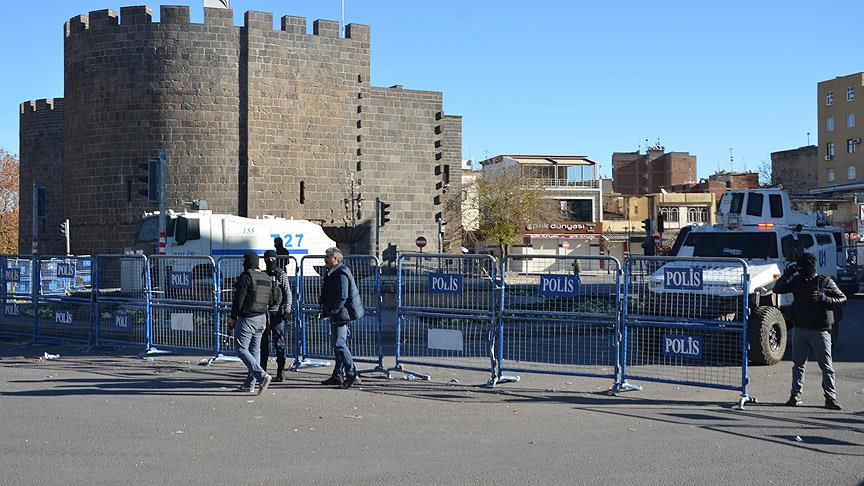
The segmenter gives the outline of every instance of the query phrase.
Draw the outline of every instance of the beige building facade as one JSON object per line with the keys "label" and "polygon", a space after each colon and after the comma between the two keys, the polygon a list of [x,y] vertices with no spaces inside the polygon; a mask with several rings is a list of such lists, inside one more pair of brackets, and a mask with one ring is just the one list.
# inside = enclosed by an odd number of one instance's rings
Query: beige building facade
{"label": "beige building facade", "polygon": [[[602,184],[598,176],[597,163],[585,156],[573,155],[499,155],[482,161],[482,174],[492,174],[506,170],[518,170],[521,175],[543,187],[546,198],[555,201],[561,213],[541,221],[533,221],[518,229],[523,241],[522,245],[514,245],[510,251],[512,255],[526,254],[564,256],[599,256],[605,253],[602,240],[603,205]],[[524,263],[514,262],[513,271],[525,271]],[[532,271],[540,271],[543,269],[532,267]]]}
{"label": "beige building facade", "polygon": [[822,193],[827,190],[840,192],[849,191],[860,192],[864,186],[864,152],[861,143],[864,137],[864,103],[861,99],[864,95],[864,71],[859,73],[838,77],[818,83],[818,128],[818,185]]}
{"label": "beige building facade", "polygon": [[613,206],[621,219],[604,219],[603,228],[604,246],[609,254],[621,260],[632,254],[643,254],[641,243],[646,236],[643,221],[650,217],[655,223],[654,232],[657,232],[656,222],[658,214],[663,214],[665,220],[662,247],[671,247],[681,228],[695,224],[716,224],[716,199],[712,192],[698,193],[679,193],[662,192],[639,196],[618,196]]}

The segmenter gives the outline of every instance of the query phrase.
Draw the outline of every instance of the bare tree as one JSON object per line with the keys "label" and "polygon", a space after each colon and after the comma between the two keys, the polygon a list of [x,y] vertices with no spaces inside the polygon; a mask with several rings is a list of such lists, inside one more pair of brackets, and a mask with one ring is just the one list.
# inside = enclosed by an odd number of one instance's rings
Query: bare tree
{"label": "bare tree", "polygon": [[794,167],[783,164],[773,167],[771,163],[767,161],[762,161],[756,170],[759,176],[760,187],[769,188],[784,188],[793,192],[801,192],[797,190],[802,184],[814,183],[814,181],[806,181],[805,176],[801,171]]}
{"label": "bare tree", "polygon": [[13,254],[18,252],[19,214],[19,161],[17,156],[0,147],[0,253],[7,254]]}

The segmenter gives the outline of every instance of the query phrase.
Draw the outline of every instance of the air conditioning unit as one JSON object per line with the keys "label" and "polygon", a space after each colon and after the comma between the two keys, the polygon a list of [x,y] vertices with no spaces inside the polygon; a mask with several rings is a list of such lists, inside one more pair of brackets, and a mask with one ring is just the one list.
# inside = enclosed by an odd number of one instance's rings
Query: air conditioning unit
{"label": "air conditioning unit", "polygon": [[833,156],[831,155],[827,155],[823,158],[826,160],[832,160],[833,158]]}

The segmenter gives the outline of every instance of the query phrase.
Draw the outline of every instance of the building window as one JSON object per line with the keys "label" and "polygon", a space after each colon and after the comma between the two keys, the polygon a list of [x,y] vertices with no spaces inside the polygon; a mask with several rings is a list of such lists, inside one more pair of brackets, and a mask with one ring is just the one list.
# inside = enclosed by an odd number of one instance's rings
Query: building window
{"label": "building window", "polygon": [[852,165],[851,165],[847,167],[847,180],[855,180],[857,176],[856,170],[856,166]]}
{"label": "building window", "polygon": [[852,153],[857,153],[857,145],[858,139],[847,139],[847,153],[853,154]]}
{"label": "building window", "polygon": [[305,204],[305,181],[301,181],[300,183],[299,190],[299,200],[300,204]]}
{"label": "building window", "polygon": [[680,224],[680,213],[678,207],[660,207],[660,214],[663,215],[665,221],[671,223],[676,224]]}
{"label": "building window", "polygon": [[835,169],[833,168],[828,168],[827,171],[827,181],[830,182],[834,182],[835,180]]}
{"label": "building window", "polygon": [[561,210],[568,219],[572,221],[587,222],[594,221],[593,216],[593,201],[590,199],[575,199],[573,200],[561,200],[560,203]]}
{"label": "building window", "polygon": [[833,116],[828,116],[826,120],[826,130],[829,131],[833,131],[834,129],[834,120]]}
{"label": "building window", "polygon": [[829,90],[826,94],[826,105],[833,105],[834,101],[833,91]]}
{"label": "building window", "polygon": [[835,146],[834,142],[827,142],[826,147],[826,155],[832,158],[835,154]]}
{"label": "building window", "polygon": [[849,102],[854,101],[855,97],[855,88],[853,87],[849,87],[847,88],[847,92],[846,101]]}
{"label": "building window", "polygon": [[688,223],[708,223],[708,208],[692,207],[687,209],[687,219]]}
{"label": "building window", "polygon": [[852,113],[847,113],[846,118],[846,123],[847,127],[852,128],[850,127],[855,127],[856,123],[856,117],[854,112]]}

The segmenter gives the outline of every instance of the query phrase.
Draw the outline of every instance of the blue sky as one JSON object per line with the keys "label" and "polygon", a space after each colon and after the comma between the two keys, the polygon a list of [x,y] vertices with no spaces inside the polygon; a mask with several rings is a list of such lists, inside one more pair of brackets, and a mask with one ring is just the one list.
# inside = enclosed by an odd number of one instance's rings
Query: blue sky
{"label": "blue sky", "polygon": [[[731,147],[735,170],[754,169],[774,151],[806,145],[809,130],[811,143],[816,143],[816,82],[864,70],[861,31],[864,4],[861,0],[669,1],[621,0],[617,2],[474,0],[346,0],[346,21],[372,25],[372,85],[403,84],[406,88],[444,91],[445,113],[463,115],[463,158],[479,160],[499,153],[585,154],[601,163],[603,174],[610,174],[613,151],[632,151],[658,139],[668,150],[687,151],[698,156],[700,178],[721,167],[728,170]],[[14,2],[0,1],[0,46],[0,64],[6,68],[0,88],[0,147],[18,152],[18,104],[26,99],[63,96],[63,22],[72,16],[94,10],[143,3],[84,0]],[[277,22],[281,15],[302,15],[309,19],[339,19],[340,0],[232,0],[237,25],[246,10],[270,11]],[[203,19],[202,1],[167,3],[191,4],[193,21]],[[159,4],[149,3],[157,18]]]}

